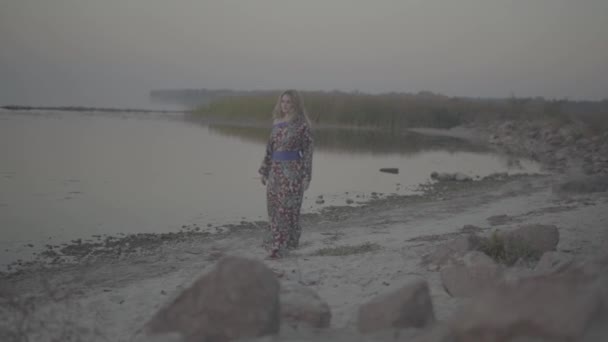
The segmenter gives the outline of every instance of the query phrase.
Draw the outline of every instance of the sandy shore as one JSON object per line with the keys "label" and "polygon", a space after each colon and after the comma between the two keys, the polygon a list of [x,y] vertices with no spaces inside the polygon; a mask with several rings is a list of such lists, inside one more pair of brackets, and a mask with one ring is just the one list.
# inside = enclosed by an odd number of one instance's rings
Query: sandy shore
{"label": "sandy shore", "polygon": [[[436,316],[440,320],[446,319],[467,300],[450,297],[443,288],[438,273],[421,264],[421,259],[446,241],[462,234],[465,224],[480,227],[479,234],[487,234],[496,229],[509,229],[525,224],[539,223],[557,225],[560,235],[558,250],[576,257],[590,256],[608,247],[608,192],[565,193],[553,191],[564,179],[564,174],[548,173],[541,175],[526,175],[490,178],[466,182],[440,182],[427,185],[421,195],[389,198],[373,201],[360,207],[338,207],[303,217],[303,235],[300,248],[284,259],[274,261],[264,260],[265,253],[261,247],[262,222],[243,223],[240,227],[226,227],[216,234],[202,233],[189,226],[183,233],[114,242],[94,256],[83,257],[71,263],[58,263],[41,267],[29,264],[20,274],[1,276],[0,287],[21,296],[30,295],[35,298],[27,312],[30,321],[56,322],[45,327],[31,325],[23,329],[38,330],[48,341],[54,335],[73,333],[88,336],[85,340],[129,341],[134,339],[141,327],[158,309],[213,266],[222,256],[235,255],[262,260],[282,275],[281,282],[298,282],[316,291],[329,305],[332,312],[331,331],[353,331],[358,306],[379,294],[398,288],[415,279],[425,279],[429,284]],[[338,256],[323,255],[322,249],[357,246]]]}

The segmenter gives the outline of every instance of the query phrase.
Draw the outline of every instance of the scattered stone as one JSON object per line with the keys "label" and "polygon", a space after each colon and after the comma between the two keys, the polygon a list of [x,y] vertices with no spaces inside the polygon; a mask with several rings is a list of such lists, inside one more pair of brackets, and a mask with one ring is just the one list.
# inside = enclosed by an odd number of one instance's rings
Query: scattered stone
{"label": "scattered stone", "polygon": [[193,341],[226,341],[241,338],[256,337],[277,333],[279,329],[279,284],[273,272],[261,262],[237,257],[227,257],[219,261],[215,269],[196,280],[192,286],[185,290],[170,304],[156,313],[146,326],[147,334],[159,334],[177,332],[183,336],[186,342]]}
{"label": "scattered stone", "polygon": [[353,200],[349,198],[350,199],[346,199],[346,203],[348,204],[352,204],[355,202]]}
{"label": "scattered stone", "polygon": [[497,173],[493,173],[482,178],[482,179],[487,180],[503,180],[509,177],[507,172],[499,172]]}
{"label": "scattered stone", "polygon": [[439,181],[457,181],[461,182],[466,181],[471,181],[474,179],[473,178],[465,174],[460,172],[452,173],[448,173],[442,172],[440,173],[435,171],[431,173],[430,178]]}
{"label": "scattered stone", "polygon": [[396,291],[381,295],[364,304],[359,308],[357,325],[360,332],[367,333],[388,329],[412,328],[423,328],[428,326],[435,322],[435,317],[427,283],[421,280],[407,285]]}
{"label": "scattered stone", "polygon": [[298,328],[301,324],[314,328],[325,328],[329,327],[331,319],[331,312],[328,304],[320,298],[318,294],[308,287],[295,283],[289,284],[282,284],[280,294],[280,305],[281,323],[285,323],[289,325],[293,328]]}
{"label": "scattered stone", "polygon": [[502,277],[502,268],[493,260],[482,252],[472,251],[464,255],[460,263],[449,265],[440,270],[440,275],[443,286],[447,293],[454,297],[468,297],[488,288],[493,287],[501,281]]}

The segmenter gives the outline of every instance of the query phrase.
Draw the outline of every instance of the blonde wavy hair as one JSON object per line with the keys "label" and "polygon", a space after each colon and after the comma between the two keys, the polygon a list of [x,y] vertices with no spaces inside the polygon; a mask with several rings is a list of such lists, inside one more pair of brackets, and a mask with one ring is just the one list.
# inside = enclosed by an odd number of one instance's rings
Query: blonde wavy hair
{"label": "blonde wavy hair", "polygon": [[304,106],[303,100],[300,94],[296,90],[290,89],[285,91],[280,94],[274,108],[272,112],[274,121],[275,120],[284,118],[285,114],[281,111],[281,100],[284,95],[286,95],[290,97],[292,101],[297,118],[303,119],[310,125],[311,123],[308,117],[308,114]]}

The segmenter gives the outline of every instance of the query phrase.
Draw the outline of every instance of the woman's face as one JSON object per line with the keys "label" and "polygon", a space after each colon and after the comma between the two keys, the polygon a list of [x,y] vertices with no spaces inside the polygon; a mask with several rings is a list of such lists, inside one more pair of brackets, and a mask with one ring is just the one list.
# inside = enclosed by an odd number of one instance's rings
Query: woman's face
{"label": "woman's face", "polygon": [[283,114],[290,114],[293,112],[294,108],[293,102],[291,96],[284,94],[281,98],[281,110]]}

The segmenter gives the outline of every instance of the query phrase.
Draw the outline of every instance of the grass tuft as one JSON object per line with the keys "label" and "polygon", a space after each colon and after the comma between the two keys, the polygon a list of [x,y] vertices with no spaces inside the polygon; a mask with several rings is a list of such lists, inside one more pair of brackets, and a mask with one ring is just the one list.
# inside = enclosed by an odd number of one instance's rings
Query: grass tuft
{"label": "grass tuft", "polygon": [[490,237],[481,239],[478,249],[482,252],[489,256],[497,262],[510,266],[514,265],[517,261],[522,260],[527,262],[537,260],[539,259],[541,255],[522,240],[515,238],[509,238],[494,231]]}

